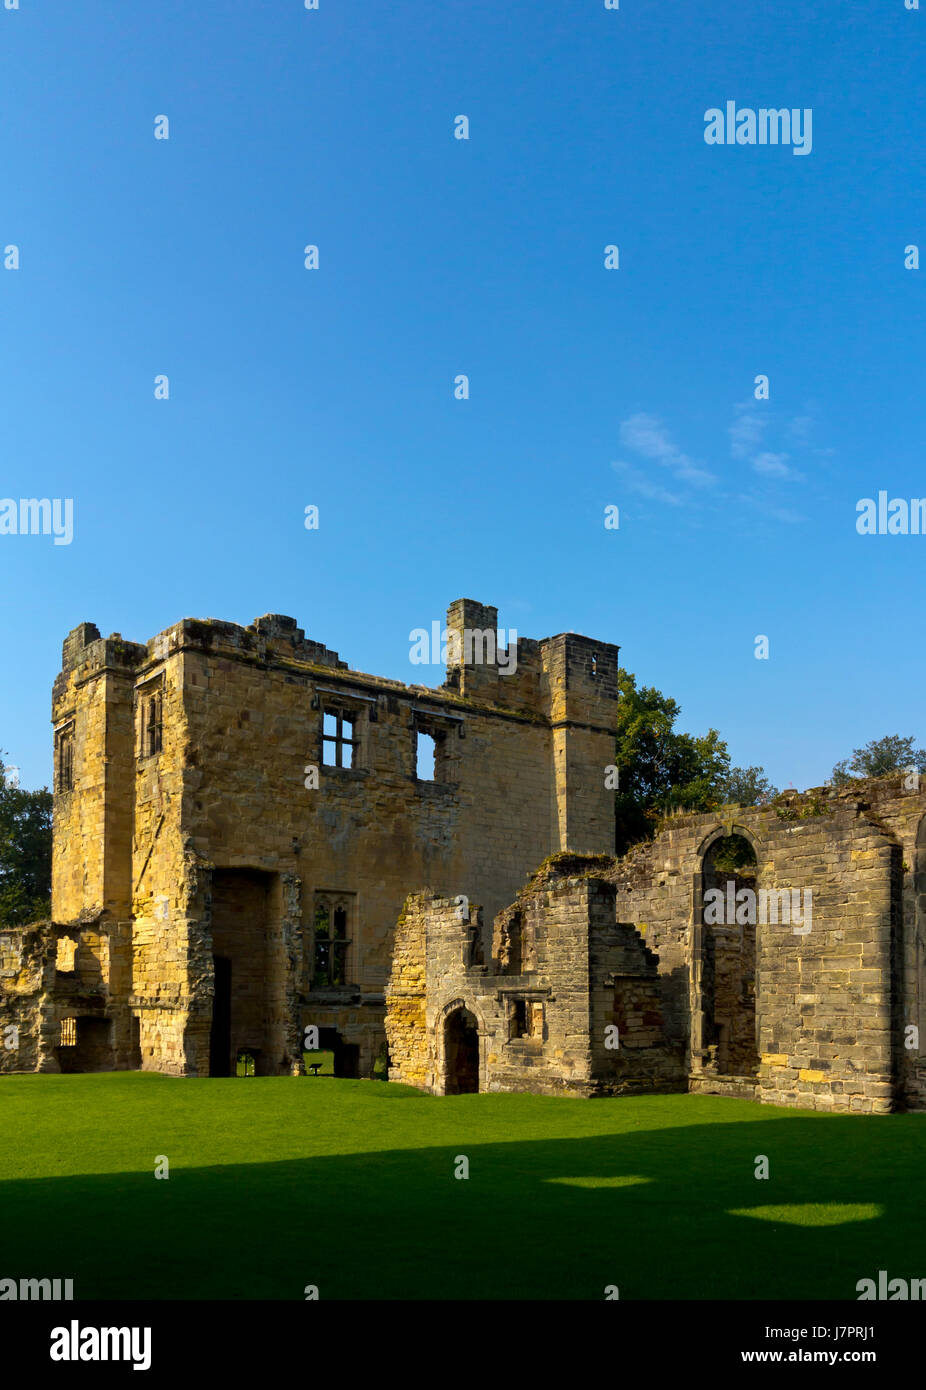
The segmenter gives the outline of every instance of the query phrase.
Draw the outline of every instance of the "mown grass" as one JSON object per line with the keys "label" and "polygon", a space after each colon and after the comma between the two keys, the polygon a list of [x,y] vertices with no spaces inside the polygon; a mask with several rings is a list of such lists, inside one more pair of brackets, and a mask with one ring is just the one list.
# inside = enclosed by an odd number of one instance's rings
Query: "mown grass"
{"label": "mown grass", "polygon": [[[761,1107],[747,1101],[688,1095],[586,1101],[519,1095],[433,1097],[390,1083],[317,1078],[173,1079],[146,1072],[75,1076],[25,1075],[0,1079],[4,1143],[0,1147],[0,1277],[73,1277],[76,1298],[301,1299],[308,1284],[326,1298],[603,1298],[606,1285],[618,1285],[621,1299],[708,1298],[854,1299],[861,1277],[926,1277],[925,1116],[852,1117]],[[754,1177],[759,1154],[768,1157],[769,1180]],[[169,1160],[169,1180],[153,1176],[160,1156]],[[460,1155],[469,1160],[469,1178],[454,1177]]]}

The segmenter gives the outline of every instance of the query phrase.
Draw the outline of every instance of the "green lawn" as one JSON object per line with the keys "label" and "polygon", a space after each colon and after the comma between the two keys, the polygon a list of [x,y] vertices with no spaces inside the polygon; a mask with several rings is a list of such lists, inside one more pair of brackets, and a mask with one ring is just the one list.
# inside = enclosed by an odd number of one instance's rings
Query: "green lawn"
{"label": "green lawn", "polygon": [[[401,1085],[327,1078],[172,1079],[153,1074],[25,1075],[0,1079],[0,1196],[0,1277],[74,1277],[76,1298],[254,1298],[300,1300],[308,1283],[327,1298],[603,1298],[605,1285],[618,1285],[622,1299],[711,1298],[854,1299],[856,1281],[886,1268],[890,1277],[926,1277],[926,1116],[844,1117],[767,1107],[719,1097],[677,1096],[585,1101],[518,1095],[431,1097]],[[759,1153],[769,1159],[769,1181],[753,1177]],[[453,1177],[457,1155],[469,1158],[469,1180]],[[169,1159],[169,1181],[153,1177],[159,1155]]]}

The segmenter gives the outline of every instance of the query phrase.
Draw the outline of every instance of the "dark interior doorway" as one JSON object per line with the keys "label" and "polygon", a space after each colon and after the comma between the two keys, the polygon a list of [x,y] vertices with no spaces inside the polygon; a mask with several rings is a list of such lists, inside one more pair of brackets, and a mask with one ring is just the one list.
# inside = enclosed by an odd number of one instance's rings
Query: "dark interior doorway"
{"label": "dark interior doorway", "polygon": [[452,1095],[479,1092],[479,1045],[477,1020],[466,1008],[460,1007],[448,1016],[445,1023],[445,1094]]}
{"label": "dark interior doorway", "polygon": [[214,956],[214,994],[210,1044],[210,1077],[228,1077],[231,1073],[231,961],[226,957]]}
{"label": "dark interior doorway", "polygon": [[62,1023],[61,1043],[56,1051],[62,1073],[77,1073],[111,1071],[114,1067],[112,1044],[112,1022],[103,1016],[79,1016]]}
{"label": "dark interior doorway", "polygon": [[345,1042],[336,1028],[320,1028],[319,1037],[319,1050],[324,1051],[331,1051],[333,1055],[333,1073],[336,1077],[349,1078],[359,1078],[360,1045]]}

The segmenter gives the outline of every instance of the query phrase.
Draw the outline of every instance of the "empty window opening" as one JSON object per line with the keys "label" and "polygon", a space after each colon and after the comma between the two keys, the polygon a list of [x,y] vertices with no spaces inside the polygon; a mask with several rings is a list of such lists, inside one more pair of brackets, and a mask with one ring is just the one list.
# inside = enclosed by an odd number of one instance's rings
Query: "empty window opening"
{"label": "empty window opening", "polygon": [[241,1050],[237,1053],[236,1060],[236,1076],[255,1076],[255,1058],[253,1052],[245,1050]]}
{"label": "empty window opening", "polygon": [[323,716],[322,760],[324,765],[351,769],[355,764],[354,753],[356,742],[354,735],[354,718],[339,711],[325,710]]}
{"label": "empty window opening", "polygon": [[436,738],[432,735],[420,729],[417,733],[416,750],[416,775],[419,780],[435,781],[436,757]]}
{"label": "empty window opening", "polygon": [[77,1021],[75,1017],[61,1019],[60,1040],[60,1046],[65,1047],[76,1047],[77,1043]]}
{"label": "empty window opening", "polygon": [[592,677],[597,677],[597,672],[598,658],[597,654],[593,654],[591,658],[591,673]]}
{"label": "empty window opening", "polygon": [[509,1039],[535,1039],[540,1040],[543,1036],[543,1027],[544,1007],[542,1001],[516,999],[511,1001]]}
{"label": "empty window opening", "polygon": [[521,912],[513,914],[503,938],[501,966],[504,973],[519,975],[522,971],[523,924]]}

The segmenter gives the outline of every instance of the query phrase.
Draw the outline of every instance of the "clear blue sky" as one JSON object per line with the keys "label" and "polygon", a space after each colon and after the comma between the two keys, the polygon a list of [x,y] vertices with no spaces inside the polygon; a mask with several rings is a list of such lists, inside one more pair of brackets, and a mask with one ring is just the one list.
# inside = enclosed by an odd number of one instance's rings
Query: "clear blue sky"
{"label": "clear blue sky", "polygon": [[[0,8],[0,246],[19,245],[21,269],[0,271],[1,495],[74,498],[76,535],[68,547],[41,536],[0,536],[5,622],[0,741],[28,787],[51,779],[50,693],[65,633],[81,620],[141,642],[185,615],[249,622],[265,610],[287,613],[357,669],[437,685],[441,670],[409,666],[409,635],[463,595],[499,606],[499,624],[534,638],[570,629],[621,644],[623,664],[682,703],[681,728],[721,730],[737,764],[762,763],[778,785],[814,786],[857,744],[893,731],[926,741],[921,619],[926,536],[858,536],[855,503],[864,496],[926,496],[923,453],[926,280],[926,14],[895,0],[816,6],[797,0],[675,5],[629,0],[611,12],[598,0],[321,0],[318,12],[295,0],[158,1],[21,0],[18,12]],[[704,143],[706,109],[737,106],[813,108],[813,152]],[[921,245],[925,269],[904,270],[904,246]],[[305,244],[320,246],[320,270],[303,268]],[[471,399],[454,400],[456,374],[470,376]],[[620,531],[603,527],[605,505],[620,506]],[[156,374],[169,375],[170,401],[154,400]],[[620,246],[620,270],[604,270],[604,247]],[[770,377],[769,401],[752,399],[758,373]],[[456,115],[470,117],[470,140],[452,138]],[[321,507],[318,533],[303,527],[308,503]],[[770,660],[754,659],[756,635],[769,636]],[[169,116],[170,140],[154,140],[154,120]]]}

